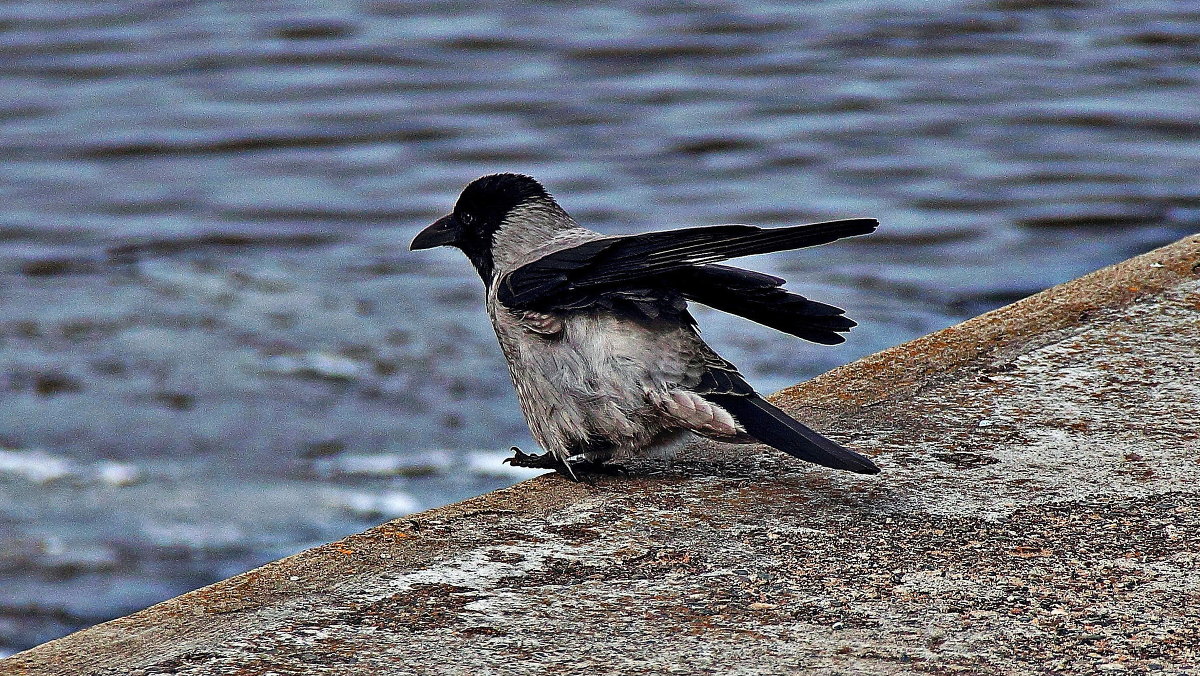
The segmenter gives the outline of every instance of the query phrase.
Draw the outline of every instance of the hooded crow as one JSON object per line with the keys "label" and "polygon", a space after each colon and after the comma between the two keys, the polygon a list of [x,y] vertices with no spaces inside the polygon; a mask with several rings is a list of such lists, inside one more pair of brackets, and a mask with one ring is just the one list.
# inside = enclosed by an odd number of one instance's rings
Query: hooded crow
{"label": "hooded crow", "polygon": [[800,459],[823,466],[865,474],[879,473],[872,461],[829,440],[761,398],[736,369],[702,340],[687,303],[698,302],[813,342],[836,345],[854,324],[840,309],[784,290],[785,279],[717,263],[727,259],[814,246],[875,231],[877,220],[860,218],[768,229],[747,225],[720,225],[628,235],[607,236],[578,226],[536,179],[503,172],[478,178],[465,187],[452,211],[416,235],[411,250],[450,246],[460,249],[474,265],[486,288],[486,307],[508,365],[522,411],[543,455],[526,454],[514,447],[513,465],[555,469],[576,479],[578,472],[601,471],[606,461],[650,455],[694,434],[728,443],[764,443]]}

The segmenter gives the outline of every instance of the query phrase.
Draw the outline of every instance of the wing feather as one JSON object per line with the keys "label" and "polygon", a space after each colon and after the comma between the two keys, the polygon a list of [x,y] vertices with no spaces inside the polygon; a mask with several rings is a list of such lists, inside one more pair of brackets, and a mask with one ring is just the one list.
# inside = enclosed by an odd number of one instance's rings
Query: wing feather
{"label": "wing feather", "polygon": [[673,286],[689,300],[707,305],[715,309],[733,314],[810,341],[830,345],[845,342],[842,334],[858,324],[844,315],[844,311],[834,306],[811,300],[782,288],[785,280],[761,273],[723,265],[705,265],[685,269],[671,276]]}
{"label": "wing feather", "polygon": [[498,300],[508,308],[544,311],[576,306],[607,291],[659,282],[662,276],[691,267],[732,258],[819,245],[846,237],[871,233],[879,223],[873,219],[846,219],[821,223],[768,229],[747,225],[720,225],[597,239],[547,254],[504,275],[499,281]]}

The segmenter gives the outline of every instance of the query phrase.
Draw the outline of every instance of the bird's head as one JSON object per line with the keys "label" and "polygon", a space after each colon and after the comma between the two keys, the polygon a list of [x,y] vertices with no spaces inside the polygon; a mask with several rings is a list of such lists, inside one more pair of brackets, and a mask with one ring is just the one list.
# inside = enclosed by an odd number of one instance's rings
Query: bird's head
{"label": "bird's head", "polygon": [[494,264],[493,249],[496,245],[496,235],[515,212],[525,213],[524,206],[539,212],[561,212],[547,190],[537,181],[529,176],[511,173],[501,173],[484,176],[469,183],[461,193],[452,211],[421,231],[412,241],[410,250],[427,249],[442,246],[451,246],[462,250],[472,262],[486,283],[490,283]]}

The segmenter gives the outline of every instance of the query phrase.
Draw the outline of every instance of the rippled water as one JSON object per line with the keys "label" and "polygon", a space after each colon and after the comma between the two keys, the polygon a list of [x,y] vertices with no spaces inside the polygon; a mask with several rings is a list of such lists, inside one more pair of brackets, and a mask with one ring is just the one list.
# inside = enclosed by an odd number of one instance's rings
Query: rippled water
{"label": "rippled water", "polygon": [[955,3],[842,1],[826,3],[624,2],[602,7],[511,2],[104,2],[0,3],[0,649],[17,650],[400,514],[448,502],[515,481],[498,462],[510,444],[530,445],[480,304],[479,280],[453,252],[406,252],[415,230],[447,209],[467,179],[501,169],[539,176],[582,223],[610,232],[727,222],[775,225],[866,214],[884,222],[878,235],[858,241],[750,262],[788,277],[802,293],[842,305],[863,325],[836,349],[810,345],[731,318],[700,312],[706,335],[764,391],[778,388],[1200,229],[1200,12],[1186,3],[1001,0]]}

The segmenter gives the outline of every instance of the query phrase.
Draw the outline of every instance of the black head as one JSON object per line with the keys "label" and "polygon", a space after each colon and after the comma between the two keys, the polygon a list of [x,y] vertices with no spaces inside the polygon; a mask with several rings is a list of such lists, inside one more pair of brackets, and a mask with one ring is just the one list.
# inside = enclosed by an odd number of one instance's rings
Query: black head
{"label": "black head", "polygon": [[545,188],[533,178],[522,174],[501,173],[481,177],[468,184],[461,193],[452,213],[441,218],[418,234],[410,246],[410,250],[426,249],[441,246],[453,246],[463,251],[475,266],[485,283],[490,283],[492,275],[492,238],[512,209],[531,200],[551,198]]}

